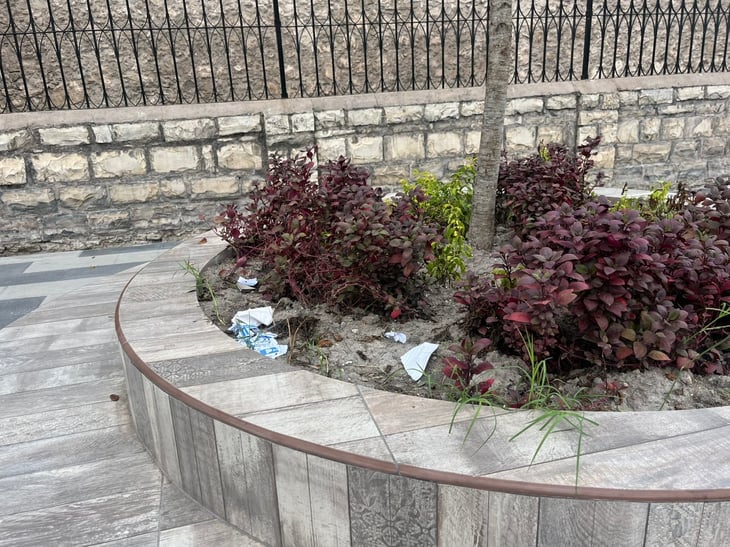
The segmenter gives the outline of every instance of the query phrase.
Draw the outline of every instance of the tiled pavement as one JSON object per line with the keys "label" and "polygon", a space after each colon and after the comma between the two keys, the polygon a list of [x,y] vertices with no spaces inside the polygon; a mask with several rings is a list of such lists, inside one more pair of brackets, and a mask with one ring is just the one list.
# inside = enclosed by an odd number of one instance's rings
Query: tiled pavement
{"label": "tiled pavement", "polygon": [[127,404],[122,365],[113,325],[114,305],[124,285],[140,265],[156,257],[171,245],[157,245],[132,248],[38,254],[0,258],[0,546],[122,545],[129,546],[252,546],[258,544],[212,516],[170,483],[161,474],[134,434]]}

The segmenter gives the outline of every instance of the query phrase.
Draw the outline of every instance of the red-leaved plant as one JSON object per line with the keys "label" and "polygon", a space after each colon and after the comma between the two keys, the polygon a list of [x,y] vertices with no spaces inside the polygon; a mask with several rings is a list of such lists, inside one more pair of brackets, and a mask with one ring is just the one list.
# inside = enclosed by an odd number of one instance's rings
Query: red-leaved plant
{"label": "red-leaved plant", "polygon": [[533,337],[536,355],[548,359],[554,369],[591,364],[628,368],[674,365],[683,368],[697,367],[704,372],[723,372],[723,354],[717,349],[699,358],[704,346],[728,336],[729,329],[702,330],[717,315],[715,310],[730,301],[730,250],[726,240],[705,231],[710,222],[724,226],[725,216],[718,222],[716,212],[723,204],[709,204],[705,198],[702,204],[672,218],[648,222],[634,210],[612,211],[606,202],[594,202],[578,208],[565,204],[535,219],[528,235],[515,238],[501,250],[503,263],[494,280],[471,278],[466,288],[455,295],[457,300],[468,307],[467,323],[474,332],[489,336],[516,353],[524,353],[524,345],[519,332],[523,329]]}
{"label": "red-leaved plant", "polygon": [[480,374],[495,367],[488,361],[478,361],[478,355],[487,349],[491,344],[491,340],[484,338],[473,340],[469,338],[464,338],[459,345],[451,345],[448,349],[458,355],[443,358],[444,367],[443,372],[445,376],[453,381],[454,386],[459,392],[459,397],[472,397],[487,394],[494,381],[493,377],[479,381],[474,380]]}
{"label": "red-leaved plant", "polygon": [[254,185],[249,202],[241,209],[231,204],[216,220],[215,231],[237,251],[239,266],[252,256],[259,257],[267,271],[261,282],[272,297],[288,296],[307,303],[336,303],[345,311],[357,307],[389,312],[393,320],[403,313],[416,313],[423,305],[422,298],[424,281],[420,275],[426,263],[433,259],[432,244],[440,239],[438,227],[424,220],[420,206],[426,199],[418,188],[389,202],[383,201],[383,191],[368,184],[369,173],[343,157],[315,168],[316,148],[291,159],[278,156],[271,157],[265,182]]}

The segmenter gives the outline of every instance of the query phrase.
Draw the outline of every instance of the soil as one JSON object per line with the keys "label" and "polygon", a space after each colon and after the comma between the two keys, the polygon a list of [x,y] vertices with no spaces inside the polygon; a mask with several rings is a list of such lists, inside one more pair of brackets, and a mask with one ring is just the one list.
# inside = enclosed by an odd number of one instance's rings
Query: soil
{"label": "soil", "polygon": [[[217,315],[209,297],[200,301],[202,309],[226,333],[235,312],[265,306],[274,307],[274,324],[266,330],[276,333],[280,344],[289,344],[288,353],[276,359],[286,359],[290,364],[334,378],[387,391],[440,399],[455,399],[450,380],[444,378],[442,358],[454,354],[448,348],[459,343],[465,334],[462,328],[464,309],[453,300],[454,287],[432,286],[426,296],[430,306],[430,318],[393,321],[386,317],[367,313],[341,314],[336,309],[323,305],[305,308],[299,303],[285,298],[275,302],[266,299],[259,290],[241,291],[234,285],[239,275],[258,277],[254,261],[245,271],[232,274],[233,261],[229,260],[201,271],[216,297]],[[688,409],[730,405],[730,376],[706,376],[669,368],[609,372],[607,378],[600,368],[576,370],[567,378],[550,377],[551,384],[568,398],[579,392],[580,408],[594,410],[639,411]],[[483,375],[495,378],[491,391],[501,400],[513,400],[526,390],[525,374],[526,366],[520,358],[492,350],[483,357],[495,366]],[[422,342],[431,342],[439,345],[429,360],[425,373],[418,382],[410,378],[400,360],[402,355]],[[469,268],[478,273],[490,271],[491,259],[481,257],[472,260]],[[385,338],[385,332],[402,332],[408,337],[405,344]],[[606,384],[620,388],[607,391]]]}

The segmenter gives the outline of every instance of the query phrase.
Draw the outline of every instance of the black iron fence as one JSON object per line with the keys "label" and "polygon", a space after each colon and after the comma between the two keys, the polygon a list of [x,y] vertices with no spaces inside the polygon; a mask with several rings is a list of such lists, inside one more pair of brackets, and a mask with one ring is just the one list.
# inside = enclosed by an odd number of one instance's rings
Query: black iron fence
{"label": "black iron fence", "polygon": [[[483,85],[487,61],[487,0],[0,0],[0,112],[34,111],[158,104],[197,103],[475,86]],[[727,71],[729,66],[730,8],[718,1],[654,0],[513,0],[514,52],[513,83],[633,76]]]}

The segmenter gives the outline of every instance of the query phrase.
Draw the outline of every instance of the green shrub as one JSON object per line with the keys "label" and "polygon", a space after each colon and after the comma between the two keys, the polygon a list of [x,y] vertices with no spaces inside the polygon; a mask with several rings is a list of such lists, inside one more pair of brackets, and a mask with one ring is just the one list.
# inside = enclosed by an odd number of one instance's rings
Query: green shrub
{"label": "green shrub", "polygon": [[458,169],[448,181],[440,181],[431,172],[418,172],[414,182],[402,181],[403,191],[408,193],[420,188],[426,199],[419,202],[426,220],[438,224],[441,228],[444,240],[434,243],[433,250],[435,259],[428,263],[427,270],[430,275],[440,282],[445,282],[458,279],[464,274],[466,267],[465,260],[472,256],[472,249],[466,241],[466,234],[468,230],[471,213],[471,205],[475,175],[475,158],[470,158],[467,163]]}
{"label": "green shrub", "polygon": [[649,195],[645,197],[629,197],[627,194],[627,188],[625,186],[619,201],[610,209],[613,211],[618,211],[630,209],[639,211],[642,217],[647,220],[668,219],[686,209],[690,202],[690,195],[681,183],[676,193],[671,193],[671,182],[665,182],[652,188]]}

